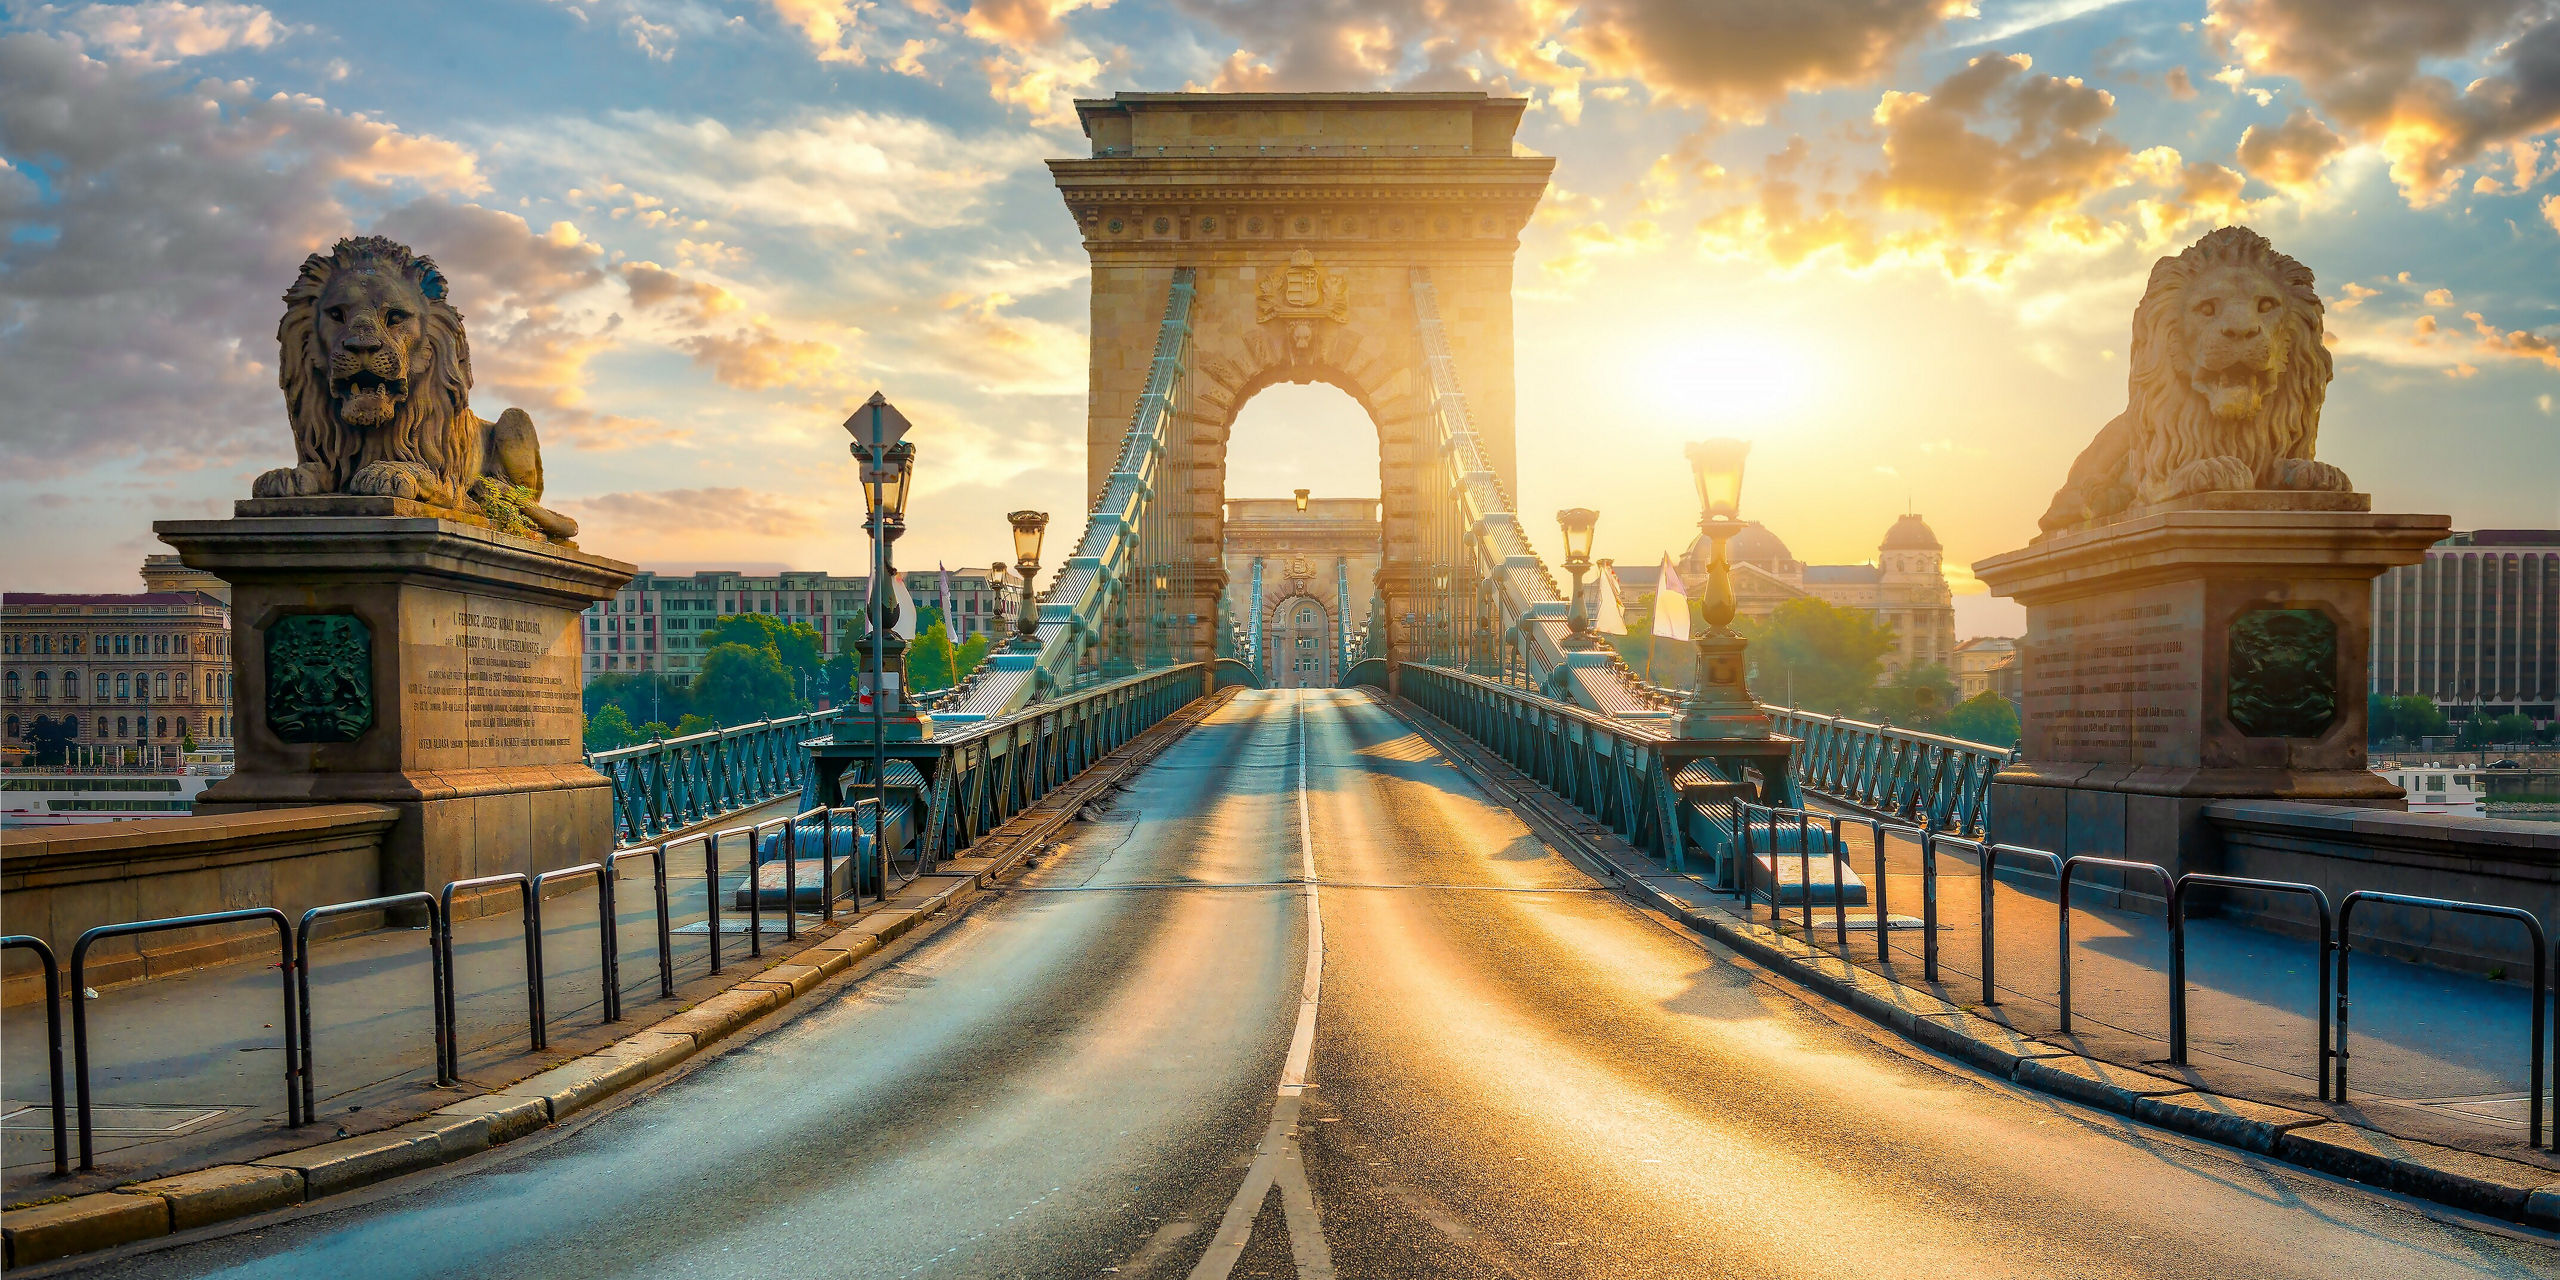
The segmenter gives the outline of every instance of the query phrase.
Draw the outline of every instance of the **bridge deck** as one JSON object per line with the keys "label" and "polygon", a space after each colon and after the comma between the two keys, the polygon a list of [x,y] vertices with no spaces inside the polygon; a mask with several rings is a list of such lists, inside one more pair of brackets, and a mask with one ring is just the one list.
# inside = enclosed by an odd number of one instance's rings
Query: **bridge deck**
{"label": "bridge deck", "polygon": [[2402,1204],[2008,1089],[1879,1044],[1881,1034],[1644,915],[1576,869],[1366,691],[1248,691],[1221,708],[993,903],[738,1050],[527,1158],[479,1166],[358,1209],[137,1260],[127,1274],[319,1274],[355,1257],[374,1275],[492,1274],[547,1258],[589,1274],[767,1275],[822,1265],[844,1275],[1250,1275],[1408,1275],[1985,1274],[2252,1275],[2529,1273],[2556,1260],[2543,1243],[2467,1231]]}

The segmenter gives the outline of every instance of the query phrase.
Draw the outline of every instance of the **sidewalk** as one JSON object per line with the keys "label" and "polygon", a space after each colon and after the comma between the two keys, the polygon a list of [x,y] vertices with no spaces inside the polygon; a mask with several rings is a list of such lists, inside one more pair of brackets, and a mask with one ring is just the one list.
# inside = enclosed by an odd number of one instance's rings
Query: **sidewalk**
{"label": "sidewalk", "polygon": [[[1887,836],[1886,910],[1899,926],[1886,930],[1892,962],[1879,962],[1873,930],[1855,925],[1872,909],[1852,906],[1846,959],[2039,1040],[2223,1094],[2334,1117],[2400,1136],[2560,1169],[2560,1162],[2526,1144],[2531,998],[2529,979],[2501,981],[2408,963],[2359,950],[2353,962],[2348,1095],[2344,1104],[2318,1098],[2317,944],[2216,919],[2191,919],[2187,926],[2189,1066],[2168,1066],[2167,926],[2163,918],[2089,904],[2108,895],[2075,884],[2072,940],[2073,1034],[2059,1033],[2058,918],[2054,877],[2001,863],[1994,887],[1996,1005],[1984,1005],[1981,983],[1980,879],[1973,857],[1942,844],[1938,873],[1939,982],[1923,982],[1922,867],[1916,841]],[[1817,902],[1807,937],[1801,908],[1789,902],[1777,927],[1831,954],[1842,954],[1828,902]],[[1873,881],[1873,831],[1861,819],[1842,824],[1851,865]],[[1698,900],[1741,920],[1736,898],[1712,893],[1692,874]],[[1748,915],[1769,924],[1763,904]],[[1813,875],[1829,875],[1818,857]]]}
{"label": "sidewalk", "polygon": [[[386,928],[314,943],[311,977],[315,1115],[300,1131],[286,1128],[279,973],[271,959],[243,961],[103,988],[87,1004],[97,1169],[53,1181],[45,1015],[41,1000],[0,1012],[0,1063],[7,1199],[87,1190],[171,1170],[251,1160],[349,1132],[374,1130],[425,1115],[460,1095],[436,1086],[428,931]],[[710,975],[702,842],[690,838],[669,852],[669,899],[677,998],[660,997],[654,899],[648,861],[632,859],[619,866],[617,917],[624,1020],[604,1025],[596,892],[591,879],[561,886],[542,906],[548,1049],[530,1051],[522,919],[509,897],[496,912],[462,922],[455,935],[455,1008],[462,1080],[483,1090],[504,1087],[648,1026],[805,946],[819,915],[804,906],[802,940],[786,941],[779,907],[766,911],[763,958],[750,960],[747,913],[732,904],[748,868],[745,838],[721,842],[723,970]],[[787,799],[723,818],[715,830],[787,815]],[[65,1011],[65,1109],[76,1105],[76,1072]],[[77,1113],[67,1119],[77,1169]]]}

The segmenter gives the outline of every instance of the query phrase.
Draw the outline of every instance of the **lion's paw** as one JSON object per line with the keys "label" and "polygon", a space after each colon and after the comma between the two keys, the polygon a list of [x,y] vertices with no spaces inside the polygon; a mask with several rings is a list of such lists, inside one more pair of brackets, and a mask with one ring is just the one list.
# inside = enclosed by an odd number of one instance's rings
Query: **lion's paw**
{"label": "lion's paw", "polygon": [[2246,463],[2236,457],[2219,456],[2194,460],[2175,471],[2152,500],[2165,501],[2205,492],[2252,489],[2257,487],[2254,473]]}
{"label": "lion's paw", "polygon": [[2281,458],[2269,464],[2262,487],[2283,490],[2353,492],[2353,482],[2342,470],[2330,464],[2311,459]]}
{"label": "lion's paw", "polygon": [[262,499],[306,496],[319,490],[318,478],[308,469],[301,467],[270,469],[256,478],[252,487],[252,497]]}
{"label": "lion's paw", "polygon": [[430,500],[436,487],[432,474],[419,463],[374,462],[358,470],[350,479],[348,489],[350,493],[421,501]]}

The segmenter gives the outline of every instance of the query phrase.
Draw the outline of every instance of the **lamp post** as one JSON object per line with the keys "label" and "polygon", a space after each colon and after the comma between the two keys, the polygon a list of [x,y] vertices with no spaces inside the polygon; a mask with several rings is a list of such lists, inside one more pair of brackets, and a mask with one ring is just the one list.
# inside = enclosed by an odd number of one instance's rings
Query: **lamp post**
{"label": "lamp post", "polygon": [[1038,653],[1040,646],[1037,632],[1038,622],[1033,587],[1039,567],[1042,543],[1049,516],[1043,512],[1024,510],[1010,513],[1008,519],[1012,529],[1018,571],[1021,578],[1021,601],[1016,633],[1008,648],[1014,652]]}
{"label": "lamp post", "polygon": [[1686,450],[1702,506],[1701,530],[1712,545],[1708,578],[1700,603],[1703,626],[1695,640],[1697,670],[1694,685],[1682,705],[1681,736],[1694,739],[1752,739],[1769,737],[1770,725],[1747,690],[1743,657],[1747,642],[1729,628],[1737,608],[1726,544],[1746,526],[1737,516],[1749,441],[1716,439],[1692,443]]}
{"label": "lamp post", "polygon": [[1308,511],[1311,490],[1305,488],[1294,489],[1294,500],[1296,511],[1302,514]]}
{"label": "lamp post", "polygon": [[1591,621],[1583,598],[1583,578],[1591,567],[1590,551],[1599,513],[1591,509],[1575,508],[1560,511],[1557,516],[1565,541],[1564,567],[1572,577],[1573,590],[1568,622],[1569,634],[1564,643],[1565,648],[1583,650],[1598,648],[1598,642],[1590,635]]}

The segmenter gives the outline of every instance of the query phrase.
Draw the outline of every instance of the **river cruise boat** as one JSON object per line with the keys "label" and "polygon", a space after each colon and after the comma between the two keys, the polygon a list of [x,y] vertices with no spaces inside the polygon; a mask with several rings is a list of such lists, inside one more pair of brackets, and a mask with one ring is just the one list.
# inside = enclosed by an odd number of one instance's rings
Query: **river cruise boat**
{"label": "river cruise boat", "polygon": [[29,768],[0,769],[0,827],[13,828],[107,822],[139,818],[190,815],[197,795],[230,771],[226,766],[191,764],[172,771],[93,771]]}
{"label": "river cruise boat", "polygon": [[2376,765],[2370,771],[2404,788],[2407,793],[2407,809],[2412,813],[2479,818],[2487,816],[2486,793],[2477,766],[2417,765]]}

